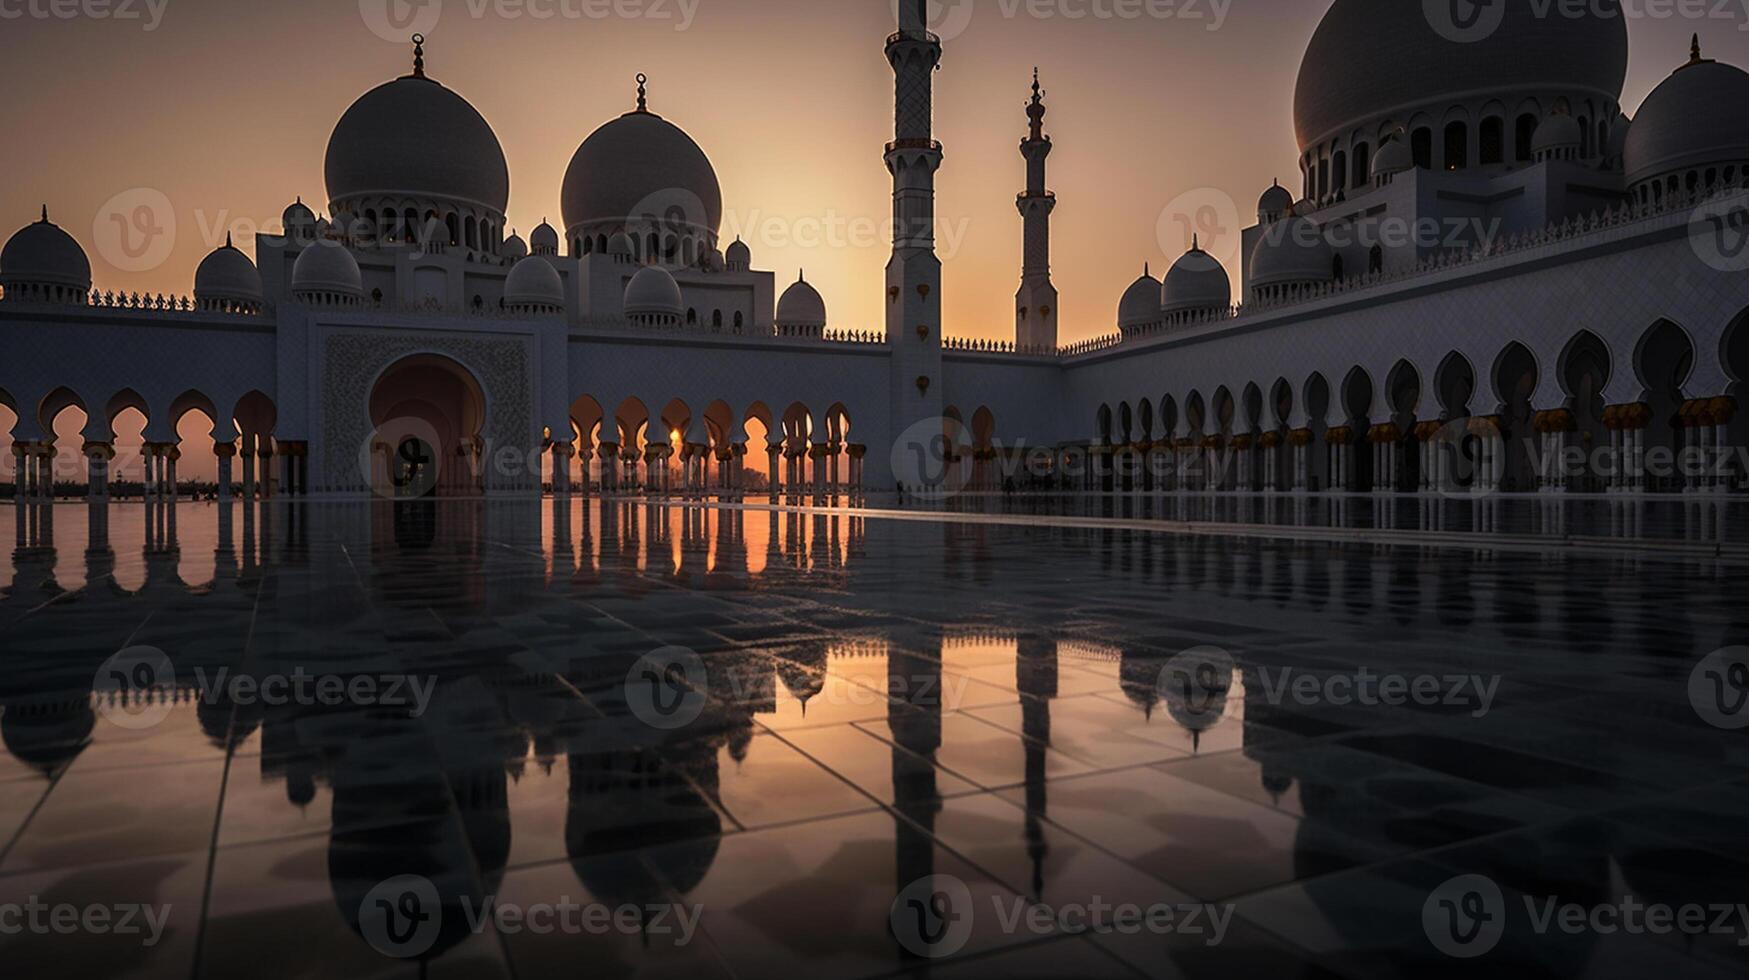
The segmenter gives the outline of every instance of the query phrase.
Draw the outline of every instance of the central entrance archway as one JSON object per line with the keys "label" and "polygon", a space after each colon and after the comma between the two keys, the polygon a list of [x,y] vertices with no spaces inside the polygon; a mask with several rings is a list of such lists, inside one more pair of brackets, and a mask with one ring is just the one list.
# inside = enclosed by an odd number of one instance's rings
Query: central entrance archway
{"label": "central entrance archway", "polygon": [[374,430],[372,440],[372,490],[380,496],[399,498],[450,497],[475,495],[483,492],[483,445],[481,434],[485,424],[486,402],[481,385],[471,372],[455,360],[436,354],[418,354],[401,359],[384,371],[371,390],[369,410]]}

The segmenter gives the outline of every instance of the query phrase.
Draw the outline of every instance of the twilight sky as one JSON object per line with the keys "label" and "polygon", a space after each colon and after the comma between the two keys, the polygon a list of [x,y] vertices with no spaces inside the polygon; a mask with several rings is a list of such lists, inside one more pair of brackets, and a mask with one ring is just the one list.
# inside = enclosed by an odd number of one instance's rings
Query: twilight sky
{"label": "twilight sky", "polygon": [[[511,165],[510,224],[525,237],[544,216],[560,226],[559,185],[574,149],[596,126],[633,107],[635,73],[649,73],[651,108],[687,130],[714,161],[725,196],[724,241],[739,234],[752,245],[755,268],[776,270],[781,288],[802,268],[826,298],[834,328],[880,330],[890,184],[879,155],[891,132],[891,78],[881,47],[894,22],[889,0],[190,0],[0,0],[0,91],[8,92],[8,137],[0,146],[0,236],[34,219],[41,204],[88,248],[98,288],[189,294],[195,265],[232,230],[246,252],[258,227],[272,230],[295,195],[325,211],[322,164],[329,131],[362,92],[411,69],[410,32],[426,31],[428,73],[471,101],[494,127]],[[1328,2],[1308,0],[950,0],[941,31],[949,39],[937,86],[936,130],[948,153],[938,186],[947,335],[1012,339],[1012,304],[1019,273],[1022,109],[1035,63],[1044,73],[1053,139],[1054,261],[1064,343],[1112,331],[1119,294],[1149,261],[1158,276],[1184,246],[1170,216],[1186,206],[1230,199],[1247,224],[1272,177],[1295,187],[1292,94],[1300,56]],[[1689,33],[1700,31],[1708,56],[1749,66],[1749,15],[1738,9],[1729,19],[1637,18],[1630,23],[1632,61],[1624,101],[1632,115],[1647,92],[1686,58]],[[94,224],[114,196],[159,191],[176,216],[168,257],[143,269],[101,245]],[[390,24],[388,7],[410,22]]]}

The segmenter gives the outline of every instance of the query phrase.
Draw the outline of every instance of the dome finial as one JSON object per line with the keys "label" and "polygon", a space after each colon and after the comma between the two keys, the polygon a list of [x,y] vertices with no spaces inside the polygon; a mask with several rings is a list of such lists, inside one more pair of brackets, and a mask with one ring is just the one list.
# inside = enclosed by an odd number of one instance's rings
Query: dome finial
{"label": "dome finial", "polygon": [[1698,65],[1714,63],[1712,59],[1708,59],[1703,57],[1698,33],[1694,33],[1691,39],[1690,60],[1683,65],[1679,67],[1677,71]]}
{"label": "dome finial", "polygon": [[227,230],[227,235],[226,248],[233,248],[233,237],[231,232]]}
{"label": "dome finial", "polygon": [[1191,250],[1192,252],[1200,251],[1199,236],[1197,233],[1193,233],[1193,242]]}
{"label": "dome finial", "polygon": [[41,210],[41,223],[49,223],[49,218],[46,203],[43,203]]}
{"label": "dome finial", "polygon": [[1027,107],[1027,113],[1031,124],[1030,139],[1034,141],[1043,140],[1042,122],[1047,110],[1043,102],[1044,93],[1040,85],[1038,68],[1035,66],[1033,74],[1032,95],[1030,102]]}
{"label": "dome finial", "polygon": [[640,72],[636,76],[636,80],[638,85],[637,108],[637,112],[644,113],[648,111],[647,106],[647,86],[648,78],[645,73]]}
{"label": "dome finial", "polygon": [[426,78],[424,70],[424,55],[423,44],[425,39],[423,33],[414,33],[411,39],[415,46],[413,78]]}

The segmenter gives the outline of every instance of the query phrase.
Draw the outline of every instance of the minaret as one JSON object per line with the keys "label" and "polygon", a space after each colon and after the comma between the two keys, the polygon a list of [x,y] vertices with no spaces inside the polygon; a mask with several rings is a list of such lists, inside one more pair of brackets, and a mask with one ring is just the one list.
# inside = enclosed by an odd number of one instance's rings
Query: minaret
{"label": "minaret", "polygon": [[885,151],[885,162],[893,179],[894,227],[893,251],[886,274],[887,337],[892,349],[891,435],[896,439],[914,424],[941,417],[941,265],[934,248],[934,177],[942,161],[941,145],[932,139],[932,75],[941,61],[941,40],[926,29],[926,0],[900,0],[897,33],[887,40],[886,54],[895,76],[895,134]]}
{"label": "minaret", "polygon": [[1029,135],[1020,144],[1020,151],[1027,164],[1027,189],[1017,197],[1017,206],[1024,220],[1024,245],[1022,282],[1016,298],[1016,344],[1023,348],[1054,350],[1057,344],[1058,293],[1050,279],[1050,217],[1056,202],[1054,195],[1046,188],[1046,161],[1052,149],[1052,141],[1043,132],[1043,120],[1047,111],[1035,67],[1031,101],[1027,108],[1030,125]]}

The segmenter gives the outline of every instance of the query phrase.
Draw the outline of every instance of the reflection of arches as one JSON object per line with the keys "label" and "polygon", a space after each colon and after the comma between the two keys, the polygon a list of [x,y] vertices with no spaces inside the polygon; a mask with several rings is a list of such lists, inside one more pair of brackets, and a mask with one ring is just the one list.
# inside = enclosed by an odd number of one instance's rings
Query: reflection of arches
{"label": "reflection of arches", "polygon": [[1476,387],[1475,371],[1469,360],[1463,355],[1455,351],[1448,354],[1442,361],[1436,371],[1435,385],[1436,393],[1446,420],[1454,420],[1468,417],[1471,413],[1470,402]]}
{"label": "reflection of arches", "polygon": [[415,354],[397,361],[382,372],[372,386],[368,404],[374,428],[372,460],[387,452],[389,458],[382,466],[373,466],[372,487],[386,496],[477,493],[482,487],[478,465],[479,437],[486,423],[487,405],[483,388],[474,374],[454,359],[434,354]]}

